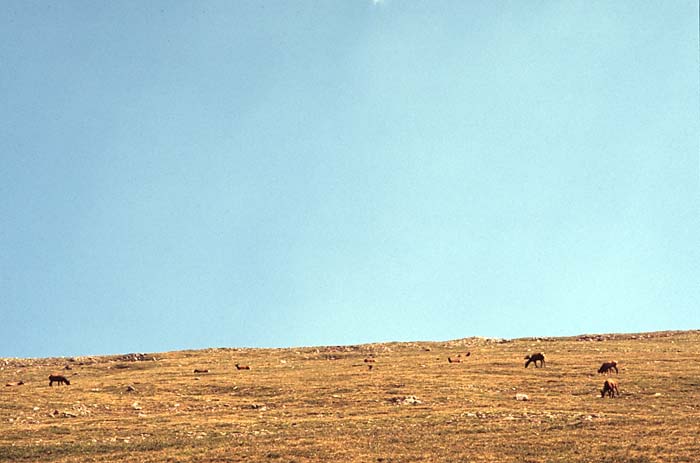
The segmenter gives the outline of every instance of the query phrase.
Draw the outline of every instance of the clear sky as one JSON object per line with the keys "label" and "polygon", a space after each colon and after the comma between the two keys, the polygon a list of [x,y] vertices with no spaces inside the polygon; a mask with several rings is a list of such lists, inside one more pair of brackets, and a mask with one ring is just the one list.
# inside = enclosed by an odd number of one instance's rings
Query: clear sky
{"label": "clear sky", "polygon": [[379,341],[442,340],[471,336],[514,337],[700,328],[700,83],[698,1],[399,1],[93,1],[9,0],[0,2],[0,356],[62,356],[232,346],[264,347],[349,344]]}

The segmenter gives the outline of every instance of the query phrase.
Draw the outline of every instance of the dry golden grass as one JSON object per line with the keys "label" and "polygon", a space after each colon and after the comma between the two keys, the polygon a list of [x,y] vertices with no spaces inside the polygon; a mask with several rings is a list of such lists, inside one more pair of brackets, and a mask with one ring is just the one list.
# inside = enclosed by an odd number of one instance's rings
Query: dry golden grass
{"label": "dry golden grass", "polygon": [[[111,357],[68,359],[0,360],[0,461],[25,462],[223,462],[234,461],[259,462],[570,462],[700,462],[700,331],[603,336],[600,340],[576,338],[521,339],[505,342],[475,338],[439,343],[396,343],[330,348],[254,349],[213,349],[155,354],[156,360],[133,361]],[[619,361],[620,398],[602,399],[599,393],[605,377],[595,373],[602,362],[612,359]],[[543,351],[547,357],[546,368],[524,368],[524,354]],[[48,374],[61,371],[71,379],[71,385],[48,387]],[[363,360],[371,354],[377,359],[371,372]],[[251,371],[236,371],[234,363],[250,365]],[[422,403],[402,404],[402,400],[413,395]],[[449,364],[446,359],[461,354],[463,362]],[[515,400],[516,394],[528,394],[529,401]],[[21,379],[26,385],[3,386]],[[209,373],[193,373],[194,369],[209,369]]]}

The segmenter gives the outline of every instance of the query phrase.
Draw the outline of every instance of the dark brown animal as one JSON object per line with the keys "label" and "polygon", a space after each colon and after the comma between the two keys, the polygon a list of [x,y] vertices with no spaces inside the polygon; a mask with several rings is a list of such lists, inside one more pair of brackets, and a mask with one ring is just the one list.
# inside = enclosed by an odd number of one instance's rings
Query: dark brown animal
{"label": "dark brown animal", "polygon": [[250,366],[244,365],[240,365],[237,363],[236,362],[235,366],[237,370],[250,370]]}
{"label": "dark brown animal", "polygon": [[605,380],[603,387],[601,391],[601,398],[605,398],[606,392],[611,399],[616,395],[620,395],[618,384],[617,380],[609,378]]}
{"label": "dark brown animal", "polygon": [[451,363],[462,363],[462,360],[460,359],[454,359],[450,357],[448,357],[448,362]]}
{"label": "dark brown animal", "polygon": [[366,363],[375,363],[376,361],[376,359],[372,358],[365,358],[364,361]]}
{"label": "dark brown animal", "polygon": [[57,382],[59,386],[60,385],[64,384],[66,385],[70,385],[70,382],[65,376],[54,373],[49,376],[49,386],[53,386],[53,382]]}
{"label": "dark brown animal", "polygon": [[540,363],[539,367],[544,367],[545,363],[545,357],[543,353],[535,353],[535,354],[524,356],[527,361],[525,364],[525,368],[527,368],[528,367],[530,363],[535,363],[534,364],[537,369],[538,365],[538,361]]}
{"label": "dark brown animal", "polygon": [[613,369],[617,375],[618,373],[617,362],[613,360],[612,361],[606,362],[602,364],[598,371],[599,374],[610,374]]}
{"label": "dark brown animal", "polygon": [[207,369],[194,369],[194,373],[207,373],[210,371]]}

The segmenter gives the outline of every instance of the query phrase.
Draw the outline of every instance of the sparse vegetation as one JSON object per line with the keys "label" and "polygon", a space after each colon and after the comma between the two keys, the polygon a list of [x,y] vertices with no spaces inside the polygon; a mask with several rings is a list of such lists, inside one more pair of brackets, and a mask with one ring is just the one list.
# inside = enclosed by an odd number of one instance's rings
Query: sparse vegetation
{"label": "sparse vegetation", "polygon": [[[0,359],[1,384],[24,381],[24,385],[0,388],[0,462],[103,462],[126,461],[155,462],[335,462],[578,462],[605,461],[622,463],[695,462],[700,451],[700,331],[619,335],[603,335],[506,341],[477,338],[431,343],[397,343],[298,349],[219,349],[83,359]],[[610,358],[618,358],[620,397],[602,400],[598,367]],[[68,360],[73,368],[63,374],[71,380],[71,387],[48,387],[47,374],[62,368]],[[546,351],[547,368],[523,369],[523,354]],[[471,355],[452,365],[446,360],[468,350]],[[251,365],[250,371],[236,371],[235,363]],[[373,370],[367,370],[366,358],[376,359]],[[192,372],[204,367],[210,371],[203,376]],[[528,401],[515,400],[516,394],[527,395]]]}

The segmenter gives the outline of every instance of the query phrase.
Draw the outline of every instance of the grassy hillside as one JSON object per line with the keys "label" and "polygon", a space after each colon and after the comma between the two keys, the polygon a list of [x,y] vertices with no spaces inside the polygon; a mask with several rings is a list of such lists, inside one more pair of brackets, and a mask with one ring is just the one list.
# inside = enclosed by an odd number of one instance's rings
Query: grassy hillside
{"label": "grassy hillside", "polygon": [[[0,462],[113,462],[117,461],[170,462],[318,462],[587,462],[700,462],[700,331],[511,340],[472,338],[446,342],[394,343],[336,347],[278,349],[213,349],[156,354],[66,359],[0,359]],[[600,398],[604,377],[596,373],[601,363],[610,359],[619,361],[620,398]],[[545,368],[524,367],[525,354],[544,351],[547,361]],[[48,387],[48,375],[54,371],[68,376],[72,385]],[[372,355],[376,360],[371,371],[363,360]],[[250,371],[237,371],[235,362],[251,366]],[[448,363],[447,358],[459,356],[463,363]],[[516,394],[526,394],[530,400],[516,400]],[[24,385],[4,386],[22,380]]]}

